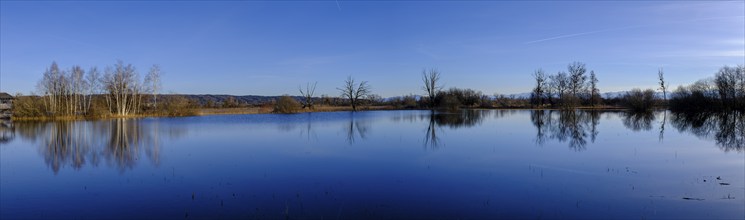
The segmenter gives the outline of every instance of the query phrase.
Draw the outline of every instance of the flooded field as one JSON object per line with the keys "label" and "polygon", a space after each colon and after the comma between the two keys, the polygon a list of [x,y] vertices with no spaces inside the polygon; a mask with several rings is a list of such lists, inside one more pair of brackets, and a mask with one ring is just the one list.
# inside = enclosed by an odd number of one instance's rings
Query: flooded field
{"label": "flooded field", "polygon": [[522,110],[474,110],[454,113],[432,113],[428,111],[389,111],[248,115],[228,115],[176,118],[157,118],[62,122],[5,122],[0,129],[0,218],[71,219],[130,218],[363,219],[493,219],[497,218],[716,219],[745,219],[745,114],[686,115],[663,112],[632,114],[626,112]]}

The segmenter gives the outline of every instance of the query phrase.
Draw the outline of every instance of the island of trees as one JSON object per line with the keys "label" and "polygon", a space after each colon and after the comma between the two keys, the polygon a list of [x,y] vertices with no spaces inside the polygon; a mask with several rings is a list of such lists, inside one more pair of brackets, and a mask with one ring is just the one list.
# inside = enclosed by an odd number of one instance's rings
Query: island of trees
{"label": "island of trees", "polygon": [[529,97],[506,96],[501,94],[487,95],[479,91],[466,88],[443,88],[442,73],[436,69],[426,69],[421,72],[421,88],[423,95],[405,95],[385,99],[373,93],[372,86],[366,81],[358,80],[350,76],[340,84],[338,96],[321,95],[315,96],[316,83],[309,83],[304,87],[298,86],[298,96],[252,97],[248,100],[235,96],[162,94],[161,69],[158,65],[151,66],[143,78],[133,65],[119,61],[113,65],[100,70],[96,67],[85,69],[76,65],[64,70],[54,62],[45,70],[37,85],[37,94],[25,95],[18,94],[13,106],[13,118],[17,120],[159,116],[180,116],[195,115],[201,112],[247,113],[250,108],[256,113],[268,112],[287,113],[317,111],[399,109],[424,109],[450,111],[466,108],[604,109],[611,108],[640,112],[662,109],[685,112],[745,111],[745,65],[721,67],[712,77],[699,80],[690,85],[681,86],[670,92],[662,68],[657,73],[657,77],[650,73],[650,79],[658,81],[659,88],[633,89],[620,96],[603,97],[598,86],[600,82],[595,71],[587,69],[586,64],[578,62],[569,63],[566,69],[550,74],[542,69],[535,70],[531,75],[535,83]]}

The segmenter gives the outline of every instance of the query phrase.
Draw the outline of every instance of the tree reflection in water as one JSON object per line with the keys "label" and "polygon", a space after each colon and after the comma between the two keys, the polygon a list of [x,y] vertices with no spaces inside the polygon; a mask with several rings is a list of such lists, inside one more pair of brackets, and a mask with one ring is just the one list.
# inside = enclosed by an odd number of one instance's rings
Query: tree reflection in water
{"label": "tree reflection in water", "polygon": [[493,113],[495,111],[479,110],[464,110],[457,112],[431,112],[425,115],[420,115],[421,119],[429,121],[426,131],[424,141],[424,147],[434,150],[438,149],[441,145],[439,138],[438,133],[442,133],[442,127],[447,127],[451,129],[455,129],[471,127],[475,126],[481,123],[484,119],[486,117]]}
{"label": "tree reflection in water", "polygon": [[8,143],[14,139],[15,135],[16,134],[12,131],[14,130],[12,122],[9,120],[4,119],[0,119],[0,145],[3,144]]}
{"label": "tree reflection in water", "polygon": [[739,152],[743,152],[745,141],[745,113],[733,111],[729,112],[689,113],[673,113],[671,119],[671,125],[681,132],[688,132],[700,138],[709,139],[713,139],[721,150],[728,152],[732,151]]}
{"label": "tree reflection in water", "polygon": [[[713,139],[720,148],[726,152],[732,151],[743,152],[743,145],[745,145],[745,114],[737,112],[674,113],[668,120],[668,111],[659,112],[642,112],[638,113],[626,112],[602,112],[610,114],[620,114],[623,125],[628,129],[636,132],[653,130],[655,121],[659,120],[659,140],[663,141],[666,123],[670,120],[671,124],[681,132],[689,132],[701,138]],[[536,143],[542,145],[549,140],[556,140],[569,143],[569,147],[578,151],[584,150],[589,138],[592,143],[598,134],[597,127],[601,111],[569,111],[535,110],[531,112],[531,120],[536,129]]]}
{"label": "tree reflection in water", "polygon": [[[653,128],[652,124],[656,119],[656,115],[652,112],[625,112],[621,114],[622,118],[622,122],[625,127],[631,130],[636,132],[641,131],[649,131]],[[661,129],[665,129],[662,126]]]}
{"label": "tree reflection in water", "polygon": [[[56,173],[65,166],[70,166],[77,170],[85,166],[97,166],[102,162],[115,167],[122,171],[133,168],[144,154],[156,167],[160,162],[160,124],[157,120],[148,122],[136,119],[115,119],[102,121],[66,121],[44,122],[27,122],[15,123],[16,131],[20,137],[39,144],[39,152],[44,158],[46,164]],[[181,137],[186,130],[168,127],[167,133],[170,138]]]}
{"label": "tree reflection in water", "polygon": [[568,142],[570,148],[576,151],[580,151],[585,150],[588,142],[588,137],[590,142],[594,142],[599,132],[596,127],[599,123],[600,111],[586,111],[574,110],[566,111],[544,110],[533,110],[531,113],[531,121],[537,130],[536,139],[537,144],[542,145],[549,140],[556,140],[560,142]]}
{"label": "tree reflection in water", "polygon": [[365,120],[356,120],[353,112],[349,112],[349,124],[344,126],[344,130],[346,134],[346,140],[351,146],[356,140],[357,136],[362,139],[366,139],[368,132],[369,134],[370,126],[369,121]]}

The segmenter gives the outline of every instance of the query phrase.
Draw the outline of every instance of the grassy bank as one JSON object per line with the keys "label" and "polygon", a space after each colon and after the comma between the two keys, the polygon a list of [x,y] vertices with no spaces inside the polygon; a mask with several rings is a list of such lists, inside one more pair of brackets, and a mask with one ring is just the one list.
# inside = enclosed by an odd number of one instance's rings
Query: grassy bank
{"label": "grassy bank", "polygon": [[[195,116],[218,115],[245,114],[275,114],[273,107],[255,106],[249,107],[219,108],[196,108],[188,114],[179,115],[161,114],[142,114],[122,116],[112,115],[105,115],[93,117],[82,116],[34,117],[12,117],[11,120],[18,121],[57,121],[80,120],[93,120],[108,119],[131,118],[166,117],[182,117]],[[352,106],[335,106],[319,105],[312,109],[300,109],[295,113],[326,112],[352,111]],[[525,107],[467,107],[459,109],[487,110],[514,109],[527,110],[562,110],[564,109],[545,107],[547,108]],[[423,108],[407,108],[392,106],[359,106],[357,111],[401,110],[428,110]],[[583,107],[572,108],[575,110],[627,110],[626,108],[617,106],[587,106]]]}

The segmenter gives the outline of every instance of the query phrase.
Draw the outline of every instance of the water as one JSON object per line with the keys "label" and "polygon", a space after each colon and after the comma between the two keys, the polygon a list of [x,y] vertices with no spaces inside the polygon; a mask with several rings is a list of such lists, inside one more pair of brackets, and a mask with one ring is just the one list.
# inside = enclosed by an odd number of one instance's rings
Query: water
{"label": "water", "polygon": [[631,114],[620,112],[486,110],[434,115],[427,111],[394,111],[317,113],[286,115],[233,115],[173,118],[120,119],[116,120],[3,124],[0,131],[0,218],[82,218],[89,219],[112,218],[188,218],[395,219],[594,218],[625,219],[661,218],[688,219],[745,219],[745,118],[744,114],[684,115],[661,112],[650,114]]}

